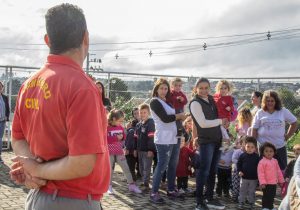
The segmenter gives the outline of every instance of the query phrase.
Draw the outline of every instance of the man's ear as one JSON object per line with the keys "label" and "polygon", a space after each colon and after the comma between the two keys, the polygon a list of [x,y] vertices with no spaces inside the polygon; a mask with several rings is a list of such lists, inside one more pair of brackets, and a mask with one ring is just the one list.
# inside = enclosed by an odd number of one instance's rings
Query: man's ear
{"label": "man's ear", "polygon": [[83,40],[83,45],[88,46],[89,46],[89,34],[87,30],[86,29]]}
{"label": "man's ear", "polygon": [[48,36],[46,33],[44,36],[44,40],[48,47],[50,48],[51,44],[50,46],[50,41]]}

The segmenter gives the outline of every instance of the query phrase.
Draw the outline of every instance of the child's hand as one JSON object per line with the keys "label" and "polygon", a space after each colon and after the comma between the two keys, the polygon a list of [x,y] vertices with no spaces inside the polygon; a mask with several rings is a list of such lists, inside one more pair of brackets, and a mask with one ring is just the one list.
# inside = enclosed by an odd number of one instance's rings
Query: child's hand
{"label": "child's hand", "polygon": [[223,164],[224,166],[225,162],[224,160],[220,160],[219,162],[222,166]]}
{"label": "child's hand", "polygon": [[188,170],[191,171],[191,166],[188,166]]}
{"label": "child's hand", "polygon": [[137,157],[137,150],[134,150],[133,155],[135,157]]}
{"label": "child's hand", "polygon": [[261,190],[262,189],[265,189],[267,187],[264,185],[260,185]]}
{"label": "child's hand", "polygon": [[123,140],[123,135],[124,134],[120,133],[116,135],[118,140],[120,141]]}
{"label": "child's hand", "polygon": [[244,175],[243,172],[240,171],[239,174],[240,178],[241,177]]}
{"label": "child's hand", "polygon": [[228,106],[225,108],[228,112],[231,111],[231,107],[229,106]]}
{"label": "child's hand", "polygon": [[153,157],[154,155],[152,151],[148,151],[147,156],[148,157]]}
{"label": "child's hand", "polygon": [[286,178],[285,181],[288,182],[291,180],[288,178]]}
{"label": "child's hand", "polygon": [[178,96],[177,99],[180,103],[181,102],[183,101],[183,97],[182,96]]}
{"label": "child's hand", "polygon": [[128,155],[129,154],[129,150],[125,149],[124,150],[124,155]]}

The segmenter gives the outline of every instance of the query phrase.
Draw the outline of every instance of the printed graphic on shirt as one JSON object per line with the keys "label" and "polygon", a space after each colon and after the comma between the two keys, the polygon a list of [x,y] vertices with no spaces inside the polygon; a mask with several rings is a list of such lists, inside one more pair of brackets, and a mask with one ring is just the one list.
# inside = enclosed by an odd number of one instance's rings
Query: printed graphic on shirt
{"label": "printed graphic on shirt", "polygon": [[113,136],[117,136],[119,134],[123,134],[123,130],[111,130],[113,131],[108,131],[108,136],[113,137]]}
{"label": "printed graphic on shirt", "polygon": [[276,130],[281,128],[284,127],[284,123],[285,124],[282,120],[278,119],[274,119],[266,118],[261,120],[261,124],[263,128],[269,131]]}

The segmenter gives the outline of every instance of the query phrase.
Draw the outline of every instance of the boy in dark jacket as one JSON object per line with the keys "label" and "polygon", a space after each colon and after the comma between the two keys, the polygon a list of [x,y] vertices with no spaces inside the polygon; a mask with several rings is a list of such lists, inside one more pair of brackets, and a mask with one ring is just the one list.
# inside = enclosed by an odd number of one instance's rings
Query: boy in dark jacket
{"label": "boy in dark jacket", "polygon": [[137,146],[139,165],[140,174],[142,175],[143,184],[146,190],[150,189],[149,188],[149,183],[152,163],[153,157],[156,150],[155,147],[154,141],[154,137],[155,127],[153,119],[150,118],[150,109],[148,105],[146,104],[142,104],[139,108],[140,117],[141,121],[137,124],[136,128]]}
{"label": "boy in dark jacket", "polygon": [[130,171],[132,175],[133,180],[136,181],[137,179],[137,175],[135,171],[137,163],[137,155],[136,146],[137,140],[135,136],[135,129],[138,122],[136,119],[133,119],[127,126],[127,133],[124,147],[125,155]]}
{"label": "boy in dark jacket", "polygon": [[244,209],[244,205],[246,200],[247,199],[250,205],[250,209],[254,207],[255,199],[255,193],[258,182],[258,177],[257,170],[258,164],[260,159],[258,154],[256,152],[257,146],[257,142],[255,138],[253,137],[247,136],[245,140],[245,152],[242,154],[240,156],[237,163],[237,169],[238,173],[241,178],[240,186],[239,199],[238,197],[239,203],[238,209]]}

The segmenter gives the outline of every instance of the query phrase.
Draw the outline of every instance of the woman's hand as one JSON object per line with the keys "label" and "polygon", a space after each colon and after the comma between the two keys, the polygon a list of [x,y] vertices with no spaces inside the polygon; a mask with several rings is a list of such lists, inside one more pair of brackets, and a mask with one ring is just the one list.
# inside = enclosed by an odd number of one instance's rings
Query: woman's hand
{"label": "woman's hand", "polygon": [[123,140],[123,135],[124,134],[120,133],[116,135],[118,140],[120,141]]}
{"label": "woman's hand", "polygon": [[175,114],[176,118],[176,120],[180,120],[184,121],[187,117],[185,113],[177,113],[179,114]]}

